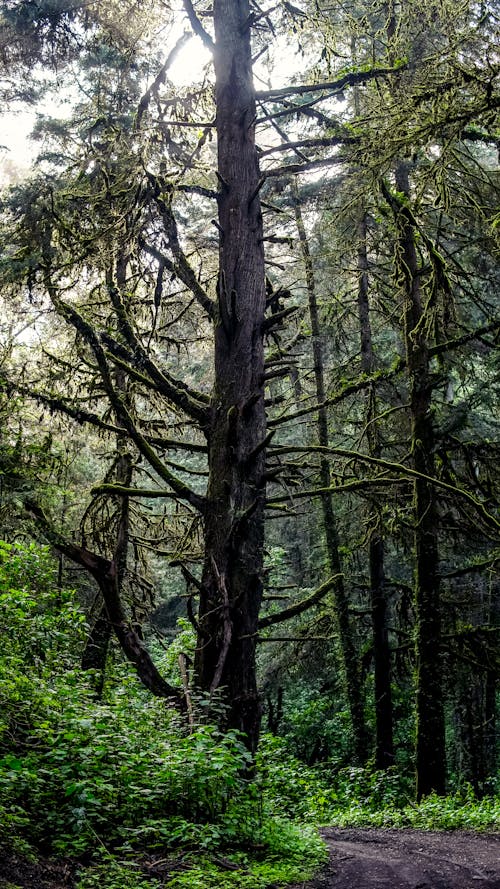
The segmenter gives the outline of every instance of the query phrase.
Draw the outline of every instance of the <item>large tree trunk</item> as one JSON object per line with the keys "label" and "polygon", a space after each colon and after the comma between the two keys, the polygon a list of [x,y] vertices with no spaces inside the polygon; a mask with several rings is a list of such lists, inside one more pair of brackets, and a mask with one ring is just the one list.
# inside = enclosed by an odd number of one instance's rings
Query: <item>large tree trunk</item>
{"label": "large tree trunk", "polygon": [[445,731],[443,691],[443,672],[438,537],[438,517],[435,490],[431,480],[435,474],[434,447],[434,435],[431,412],[433,386],[426,329],[427,316],[416,247],[414,225],[404,201],[410,201],[410,187],[408,165],[400,161],[396,171],[396,189],[406,197],[395,208],[399,233],[400,267],[405,289],[404,331],[408,370],[411,426],[411,450],[413,469],[420,474],[414,481],[416,647],[417,665],[416,708],[416,753],[417,799],[434,792],[444,794],[446,779]]}
{"label": "large tree trunk", "polygon": [[265,305],[265,282],[262,223],[258,193],[260,179],[254,135],[255,106],[250,45],[250,6],[248,0],[215,0],[214,8],[219,197],[220,248],[219,255],[218,310],[215,327],[215,376],[209,435],[209,477],[205,523],[205,554],[199,612],[199,639],[194,670],[201,689],[212,692],[219,688],[227,707],[227,725],[243,731],[252,752],[257,746],[261,710],[256,687],[255,652],[258,615],[262,596],[263,520],[265,489],[265,450],[266,422],[263,387],[263,325]]}

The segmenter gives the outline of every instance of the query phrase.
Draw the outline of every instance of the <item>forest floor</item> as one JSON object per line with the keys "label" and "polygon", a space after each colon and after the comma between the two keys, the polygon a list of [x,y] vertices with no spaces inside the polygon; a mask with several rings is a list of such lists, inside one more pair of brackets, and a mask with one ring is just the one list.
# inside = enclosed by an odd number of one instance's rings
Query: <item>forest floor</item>
{"label": "forest floor", "polygon": [[35,862],[30,861],[21,856],[9,853],[4,849],[0,849],[0,889],[35,889],[72,889],[74,868],[66,863],[41,859]]}
{"label": "forest floor", "polygon": [[[485,834],[461,831],[437,832],[412,830],[348,829],[327,828],[322,833],[330,851],[330,858],[327,866],[317,878],[307,883],[298,884],[288,889],[500,889],[500,834]],[[2,852],[0,856],[0,889],[15,887],[21,889],[71,889],[74,885],[74,867],[62,862],[48,861],[28,862],[20,857]]]}
{"label": "forest floor", "polygon": [[330,858],[326,869],[314,880],[288,889],[500,889],[500,834],[486,834],[460,831],[437,832],[399,829],[346,829],[328,828],[321,832],[330,850]]}

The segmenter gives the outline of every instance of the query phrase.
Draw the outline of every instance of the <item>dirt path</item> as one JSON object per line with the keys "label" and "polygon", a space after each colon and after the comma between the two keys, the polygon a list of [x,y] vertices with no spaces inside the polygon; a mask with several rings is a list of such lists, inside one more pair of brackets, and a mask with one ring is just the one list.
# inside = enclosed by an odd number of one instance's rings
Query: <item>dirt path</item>
{"label": "dirt path", "polygon": [[333,828],[322,831],[330,850],[330,862],[323,874],[311,882],[290,889],[500,889],[500,833],[487,835],[458,831],[448,833],[405,830],[340,829]]}

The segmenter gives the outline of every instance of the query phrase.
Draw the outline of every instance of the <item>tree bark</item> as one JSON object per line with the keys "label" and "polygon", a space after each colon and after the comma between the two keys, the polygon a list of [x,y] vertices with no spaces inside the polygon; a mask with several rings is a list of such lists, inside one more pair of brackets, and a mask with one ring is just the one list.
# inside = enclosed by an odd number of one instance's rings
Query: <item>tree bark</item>
{"label": "tree bark", "polygon": [[112,628],[106,610],[104,603],[102,602],[98,615],[91,628],[82,654],[81,663],[82,671],[92,670],[96,671],[95,692],[98,699],[101,698],[104,685],[107,657]]}
{"label": "tree bark", "polygon": [[404,201],[394,206],[399,233],[400,271],[405,290],[404,333],[409,381],[412,467],[421,474],[414,482],[416,648],[417,666],[416,689],[416,793],[418,799],[433,792],[444,795],[446,784],[445,723],[442,680],[443,672],[438,537],[438,517],[435,490],[431,480],[435,474],[434,437],[431,413],[433,385],[430,367],[429,347],[426,329],[429,307],[425,305],[416,247],[414,227],[403,202],[410,200],[410,185],[408,164],[400,161],[396,170],[396,187],[404,196]]}
{"label": "tree bark", "polygon": [[265,304],[265,281],[262,220],[259,197],[260,178],[254,131],[255,109],[250,37],[250,5],[248,0],[214,0],[216,99],[216,125],[218,144],[218,177],[219,267],[217,313],[215,321],[215,374],[209,434],[209,477],[205,515],[205,553],[200,595],[199,618],[200,633],[195,661],[196,680],[203,691],[213,693],[219,689],[227,709],[226,724],[243,732],[250,751],[255,751],[258,741],[261,711],[256,682],[255,654],[257,625],[262,593],[264,526],[266,420],[263,385],[264,372],[263,331]]}
{"label": "tree bark", "polygon": [[[387,627],[387,600],[384,564],[385,551],[380,512],[375,506],[371,519],[372,528],[369,539],[369,555],[370,592],[374,663],[374,697],[376,730],[375,741],[375,768],[384,770],[394,764],[393,717],[391,682],[391,659]],[[375,363],[370,316],[368,265],[366,240],[367,230],[366,213],[362,211],[358,227],[358,313],[360,326],[361,368],[364,375],[371,376],[375,370]],[[367,398],[366,423],[369,455],[379,458],[381,453],[376,417],[376,399],[375,384],[368,388]]]}

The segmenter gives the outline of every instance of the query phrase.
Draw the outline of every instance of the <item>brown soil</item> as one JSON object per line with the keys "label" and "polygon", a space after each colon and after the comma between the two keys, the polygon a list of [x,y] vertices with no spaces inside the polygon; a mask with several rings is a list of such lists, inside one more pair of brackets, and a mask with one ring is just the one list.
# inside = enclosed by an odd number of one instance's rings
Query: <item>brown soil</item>
{"label": "brown soil", "polygon": [[332,828],[322,831],[330,850],[330,861],[324,872],[310,883],[300,884],[289,889],[500,889],[500,834],[485,834],[457,831],[447,833],[409,830],[339,829]]}
{"label": "brown soil", "polygon": [[14,887],[21,889],[70,889],[74,886],[73,877],[74,866],[64,862],[40,859],[35,862],[28,861],[24,857],[9,853],[4,849],[0,849],[0,889],[10,889]]}

